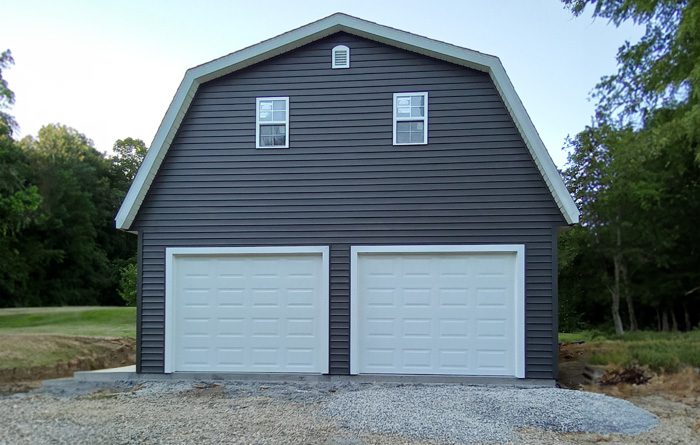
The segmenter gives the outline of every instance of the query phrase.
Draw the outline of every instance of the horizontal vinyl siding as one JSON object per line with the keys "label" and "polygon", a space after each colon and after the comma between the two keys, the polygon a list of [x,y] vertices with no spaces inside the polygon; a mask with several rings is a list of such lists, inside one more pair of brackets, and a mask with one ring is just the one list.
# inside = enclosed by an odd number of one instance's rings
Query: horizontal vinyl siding
{"label": "horizontal vinyl siding", "polygon": [[[345,34],[338,34],[200,86],[133,225],[142,236],[141,368],[145,372],[163,372],[164,289],[164,249],[168,246],[330,245],[330,373],[349,373],[349,246],[361,244],[476,244],[511,243],[526,244],[526,376],[551,378],[554,364],[552,253],[552,233],[565,222],[488,75]],[[429,91],[429,145],[392,146],[392,94]],[[290,149],[255,150],[255,98],[267,96],[290,96]],[[351,69],[330,70],[330,51],[337,43],[351,47]]]}

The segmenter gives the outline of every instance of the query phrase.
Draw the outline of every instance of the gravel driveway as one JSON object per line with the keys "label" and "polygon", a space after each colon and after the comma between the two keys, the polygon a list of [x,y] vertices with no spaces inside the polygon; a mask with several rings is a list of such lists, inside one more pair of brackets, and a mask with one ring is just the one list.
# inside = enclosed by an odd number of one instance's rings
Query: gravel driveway
{"label": "gravel driveway", "polygon": [[285,384],[168,382],[124,383],[103,387],[72,382],[29,393],[0,397],[0,444],[189,443],[321,444],[325,445],[483,443],[541,443],[543,433],[550,437],[573,432],[639,434],[658,426],[658,418],[626,401],[598,394],[558,389],[525,389],[447,385],[431,385],[296,383]]}

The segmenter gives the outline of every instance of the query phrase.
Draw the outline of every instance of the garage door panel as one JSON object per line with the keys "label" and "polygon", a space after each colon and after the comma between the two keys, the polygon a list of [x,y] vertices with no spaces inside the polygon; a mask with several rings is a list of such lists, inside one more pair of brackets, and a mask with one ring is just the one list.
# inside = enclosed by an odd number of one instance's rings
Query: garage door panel
{"label": "garage door panel", "polygon": [[404,338],[415,339],[432,339],[433,333],[432,325],[434,321],[430,318],[403,318],[401,327],[402,327],[401,333]]}
{"label": "garage door panel", "polygon": [[433,367],[432,362],[432,349],[428,348],[408,348],[402,350],[403,367],[410,369],[430,370]]}
{"label": "garage door panel", "polygon": [[501,371],[505,372],[509,368],[508,363],[508,357],[506,351],[500,349],[496,350],[484,349],[479,349],[477,352],[477,357],[476,361],[477,369],[484,371]]}
{"label": "garage door panel", "polygon": [[322,372],[326,369],[327,337],[327,295],[320,294],[327,286],[322,254],[232,254],[175,256],[173,271],[173,303],[175,307],[173,319],[173,371],[292,372]]}
{"label": "garage door panel", "polygon": [[286,336],[294,338],[310,338],[316,336],[315,327],[315,320],[310,317],[288,317],[286,320]]}
{"label": "garage door panel", "polygon": [[493,339],[505,340],[509,337],[508,335],[509,331],[507,326],[508,320],[502,319],[489,319],[480,317],[476,321],[476,326],[477,338],[482,340]]}
{"label": "garage door panel", "polygon": [[222,287],[216,288],[215,292],[216,294],[214,303],[218,305],[221,308],[237,308],[246,304],[246,293],[244,287],[238,287],[228,286],[226,287]]}
{"label": "garage door panel", "polygon": [[412,308],[423,309],[431,306],[432,302],[431,296],[432,296],[430,287],[423,287],[419,288],[413,287],[404,287],[402,295],[404,308]]}
{"label": "garage door panel", "polygon": [[393,307],[395,303],[396,290],[392,288],[371,287],[367,287],[366,293],[367,303],[369,306],[376,307]]}
{"label": "garage door panel", "polygon": [[486,310],[491,309],[497,311],[501,311],[505,310],[510,298],[506,289],[485,289],[476,289],[476,307],[480,310]]}
{"label": "garage door panel", "polygon": [[395,359],[395,355],[397,351],[393,348],[393,344],[387,346],[382,348],[380,344],[375,347],[368,347],[366,350],[366,367],[369,372],[373,372],[390,371],[395,368],[396,364]]}
{"label": "garage door panel", "polygon": [[312,305],[313,296],[315,291],[313,288],[298,288],[288,288],[286,298],[287,296],[287,302],[286,306],[287,310],[292,310],[308,308]]}
{"label": "garage door panel", "polygon": [[[439,305],[444,308],[453,309],[465,309],[472,305],[470,300],[469,289],[462,287],[463,288],[447,287],[442,287],[442,284],[438,289],[437,288]],[[464,284],[466,278],[460,283]]]}
{"label": "garage door panel", "polygon": [[455,314],[449,313],[443,313],[437,321],[438,327],[438,336],[442,339],[446,341],[450,339],[465,339],[469,338],[469,324],[468,319],[462,317],[456,318],[448,318]]}
{"label": "garage door panel", "polygon": [[493,375],[515,375],[515,253],[429,253],[370,253],[358,255],[354,298],[360,299],[356,303],[357,331],[356,336],[359,365],[355,369],[362,373]]}
{"label": "garage door panel", "polygon": [[464,349],[441,349],[439,352],[439,367],[440,367],[446,370],[453,370],[457,373],[461,373],[464,369],[469,367],[469,351]]}
{"label": "garage door panel", "polygon": [[396,320],[392,317],[382,317],[378,313],[379,317],[368,318],[366,322],[366,334],[371,337],[386,337],[393,338],[396,334],[395,324]]}

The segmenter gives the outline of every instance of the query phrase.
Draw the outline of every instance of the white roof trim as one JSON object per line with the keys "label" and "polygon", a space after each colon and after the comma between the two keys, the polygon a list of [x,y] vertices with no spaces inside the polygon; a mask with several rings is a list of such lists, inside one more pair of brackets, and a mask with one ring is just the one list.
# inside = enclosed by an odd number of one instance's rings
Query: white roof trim
{"label": "white roof trim", "polygon": [[187,71],[164,117],[115,219],[117,228],[125,230],[129,229],[192,100],[200,84],[227,74],[340,31],[355,35],[489,73],[553,196],[568,224],[579,223],[579,212],[558,171],[498,58],[493,56],[374,23],[340,13],[336,13],[320,20],[193,68]]}

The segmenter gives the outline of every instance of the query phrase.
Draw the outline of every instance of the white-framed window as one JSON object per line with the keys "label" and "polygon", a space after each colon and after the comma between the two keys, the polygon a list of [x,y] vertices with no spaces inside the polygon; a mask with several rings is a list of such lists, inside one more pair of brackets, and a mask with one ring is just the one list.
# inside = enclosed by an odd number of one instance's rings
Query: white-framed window
{"label": "white-framed window", "polygon": [[393,98],[393,145],[410,145],[427,144],[428,138],[428,92],[410,92],[408,93],[394,93]]}
{"label": "white-framed window", "polygon": [[264,97],[262,98],[256,98],[256,148],[289,148],[289,97]]}
{"label": "white-framed window", "polygon": [[332,69],[345,68],[350,68],[350,50],[348,46],[342,45],[337,45],[332,50]]}

